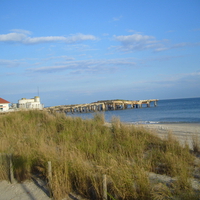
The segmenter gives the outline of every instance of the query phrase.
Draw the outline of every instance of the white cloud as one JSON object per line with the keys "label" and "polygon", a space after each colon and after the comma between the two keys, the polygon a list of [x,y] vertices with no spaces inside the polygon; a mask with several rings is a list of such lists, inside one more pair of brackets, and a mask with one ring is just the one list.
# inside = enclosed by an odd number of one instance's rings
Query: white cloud
{"label": "white cloud", "polygon": [[179,48],[190,47],[200,46],[200,42],[195,43],[183,42],[182,43],[178,43],[170,46],[164,46],[163,44],[163,47],[156,48],[154,51],[158,52],[161,51],[166,51],[167,50]]}
{"label": "white cloud", "polygon": [[121,16],[117,17],[113,17],[113,21],[118,21],[123,17]]}
{"label": "white cloud", "polygon": [[87,35],[81,34],[81,33],[68,36],[67,37],[63,36],[53,36],[35,37],[28,37],[27,35],[31,34],[30,33],[29,31],[21,30],[17,30],[15,29],[13,33],[4,34],[0,35],[0,42],[12,42],[26,44],[34,44],[52,42],[63,42],[69,44],[75,43],[87,40],[97,40],[97,38],[95,36],[91,35]]}
{"label": "white cloud", "polygon": [[127,32],[134,33],[139,33],[137,31],[130,29],[132,30],[128,30]]}
{"label": "white cloud", "polygon": [[154,37],[152,36],[145,36],[138,34],[132,34],[134,35],[122,36],[114,36],[116,40],[117,40],[124,43],[135,42],[145,41],[150,39],[154,39]]}
{"label": "white cloud", "polygon": [[7,34],[4,34],[0,35],[0,42],[22,42],[26,37],[26,35],[21,33],[11,33]]}
{"label": "white cloud", "polygon": [[133,35],[129,35],[115,36],[114,37],[115,40],[121,42],[121,46],[117,46],[117,49],[123,51],[128,51],[141,50],[154,48],[160,46],[160,41],[158,41],[154,38],[156,37],[146,35],[136,34],[131,34]]}
{"label": "white cloud", "polygon": [[157,52],[169,50],[169,48],[165,47],[161,47],[154,50]]}
{"label": "white cloud", "polygon": [[62,55],[64,56],[53,56],[46,58],[40,58],[42,59],[36,58],[32,58],[18,59],[12,60],[0,59],[0,68],[6,68],[23,67],[43,65],[46,62],[54,60],[53,61],[55,64],[57,60],[62,60],[67,62],[68,61],[72,61],[75,59],[72,57],[66,56]]}
{"label": "white cloud", "polygon": [[136,65],[136,63],[131,59],[111,59],[109,60],[89,60],[75,61],[71,61],[61,62],[57,65],[55,64],[52,66],[48,66],[36,68],[30,68],[26,71],[32,72],[45,73],[53,73],[61,71],[66,70],[70,71],[71,74],[78,73],[102,73],[106,72],[106,73],[111,71],[114,72],[120,68],[121,67],[125,68],[123,67],[135,67]]}
{"label": "white cloud", "polygon": [[2,68],[6,67],[10,67],[8,68],[13,67],[17,67],[21,64],[22,66],[23,63],[17,60],[10,60],[0,59],[0,67],[4,67]]}
{"label": "white cloud", "polygon": [[145,50],[150,49],[151,49],[156,52],[164,51],[172,49],[179,48],[190,47],[199,46],[200,44],[199,42],[195,43],[185,42],[175,44],[171,44],[168,42],[170,41],[165,39],[161,40],[156,40],[156,38],[154,36],[144,35],[137,33],[138,34],[126,35],[117,36],[115,35],[113,36],[115,40],[121,43],[122,44],[118,46],[114,46],[114,48],[120,51],[128,52]]}
{"label": "white cloud", "polygon": [[62,55],[64,56],[51,56],[47,58],[44,58],[43,61],[46,61],[59,59],[70,60],[68,61],[76,59],[73,57],[66,56]]}
{"label": "white cloud", "polygon": [[55,42],[64,41],[66,38],[62,36],[49,36],[45,37],[38,37],[32,38],[28,37],[23,40],[23,43],[26,44],[33,44],[42,43],[51,42]]}
{"label": "white cloud", "polygon": [[20,33],[27,34],[25,35],[30,35],[32,33],[30,31],[21,29],[12,29],[11,32]]}
{"label": "white cloud", "polygon": [[170,31],[166,31],[169,33],[175,32],[175,30],[168,30]]}

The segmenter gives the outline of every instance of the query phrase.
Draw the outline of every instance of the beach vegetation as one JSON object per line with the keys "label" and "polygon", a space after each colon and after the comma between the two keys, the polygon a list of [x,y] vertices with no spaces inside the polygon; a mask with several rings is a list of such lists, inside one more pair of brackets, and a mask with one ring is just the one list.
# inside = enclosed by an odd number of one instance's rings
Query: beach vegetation
{"label": "beach vegetation", "polygon": [[199,139],[198,134],[196,134],[192,136],[192,141],[193,151],[196,153],[200,153],[200,143]]}
{"label": "beach vegetation", "polygon": [[[193,169],[195,157],[186,144],[183,148],[170,133],[166,139],[160,139],[156,134],[151,132],[143,127],[137,127],[134,125],[126,125],[121,122],[119,118],[113,117],[110,124],[105,123],[104,115],[98,114],[94,115],[93,119],[85,119],[67,116],[63,113],[58,113],[50,114],[44,111],[30,110],[32,111],[21,111],[0,116],[0,154],[12,154],[14,174],[16,180],[20,182],[27,179],[31,179],[32,175],[37,175],[49,181],[47,166],[49,160],[52,164],[52,169],[51,188],[54,199],[63,199],[71,193],[75,193],[87,199],[103,199],[102,177],[105,173],[107,177],[107,185],[108,199],[124,200],[129,199],[141,200],[176,199],[184,199],[183,194],[191,199],[199,199],[198,191],[192,187]],[[6,179],[5,171],[0,159],[0,179]]]}

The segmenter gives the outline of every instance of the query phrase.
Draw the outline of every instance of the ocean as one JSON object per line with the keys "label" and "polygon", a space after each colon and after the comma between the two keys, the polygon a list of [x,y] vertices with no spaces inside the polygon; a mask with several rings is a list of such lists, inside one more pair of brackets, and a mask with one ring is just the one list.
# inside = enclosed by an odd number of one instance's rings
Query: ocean
{"label": "ocean", "polygon": [[[121,122],[127,123],[140,124],[163,123],[200,123],[200,98],[186,98],[182,99],[177,99],[159,100],[156,105],[158,106],[154,107],[153,101],[150,107],[146,107],[144,104],[142,108],[127,109],[123,110],[118,110],[102,111],[99,113],[103,113],[107,122],[111,122],[111,121],[113,117],[114,116],[119,118]],[[84,119],[89,118],[93,118],[93,117],[95,113],[76,113],[72,114],[66,114],[68,115],[76,117],[80,117]]]}

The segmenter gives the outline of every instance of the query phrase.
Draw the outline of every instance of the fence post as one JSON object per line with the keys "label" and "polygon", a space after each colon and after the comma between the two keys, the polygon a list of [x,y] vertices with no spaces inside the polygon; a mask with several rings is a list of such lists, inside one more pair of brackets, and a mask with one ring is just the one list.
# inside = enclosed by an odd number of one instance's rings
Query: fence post
{"label": "fence post", "polygon": [[0,154],[0,165],[4,164],[3,163],[3,156],[1,152]]}
{"label": "fence post", "polygon": [[51,161],[48,161],[48,177],[51,181],[52,177],[52,170]]}
{"label": "fence post", "polygon": [[103,200],[107,200],[107,181],[106,174],[104,174],[103,177]]}
{"label": "fence post", "polygon": [[1,171],[3,171],[3,156],[1,152],[0,154],[0,172],[3,173]]}
{"label": "fence post", "polygon": [[8,155],[9,159],[9,171],[10,177],[10,181],[12,184],[15,183],[14,175],[13,168],[12,155],[13,154],[10,154]]}
{"label": "fence post", "polygon": [[9,164],[7,154],[1,153],[0,154],[0,177],[1,175],[0,179],[1,177],[3,181],[4,179],[8,180],[6,179],[10,180],[10,175]]}
{"label": "fence post", "polygon": [[52,188],[52,168],[51,161],[48,161],[48,183],[49,189],[50,197],[53,197]]}

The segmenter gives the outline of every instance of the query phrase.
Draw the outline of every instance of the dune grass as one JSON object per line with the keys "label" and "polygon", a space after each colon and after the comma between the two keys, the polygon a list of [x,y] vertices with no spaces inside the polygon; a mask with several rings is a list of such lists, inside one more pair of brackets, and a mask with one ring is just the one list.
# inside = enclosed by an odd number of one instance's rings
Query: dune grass
{"label": "dune grass", "polygon": [[[193,167],[194,156],[189,150],[188,146],[182,147],[177,142],[170,133],[166,140],[162,140],[142,127],[138,128],[132,125],[129,126],[122,124],[118,118],[113,118],[110,126],[105,126],[104,120],[104,116],[100,114],[95,115],[93,119],[72,118],[60,113],[51,114],[41,111],[22,111],[0,116],[0,153],[13,153],[14,176],[19,182],[30,178],[32,174],[38,173],[47,178],[47,162],[52,161],[53,173],[51,188],[55,199],[61,199],[67,196],[70,192],[74,192],[88,199],[102,199],[102,175],[107,174],[108,195],[110,199],[175,199],[183,199],[183,194],[191,199],[197,199],[200,197],[192,190],[190,179],[192,176],[191,168]],[[159,174],[164,174],[172,177],[176,177],[176,181],[172,184],[168,186],[163,183],[152,183],[149,178],[149,172],[153,172]],[[4,179],[5,175],[0,167],[0,179]]]}

